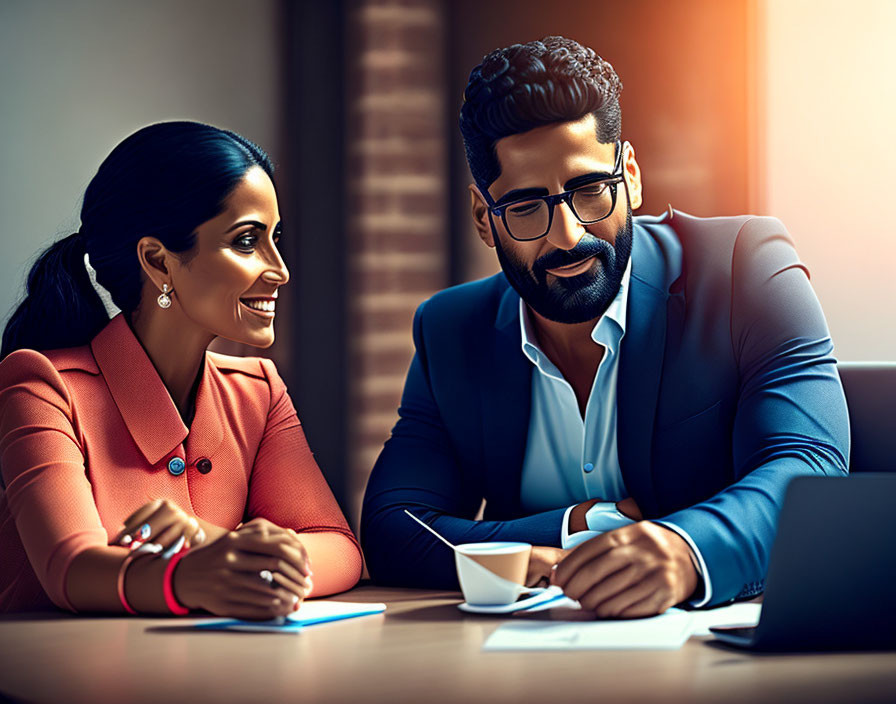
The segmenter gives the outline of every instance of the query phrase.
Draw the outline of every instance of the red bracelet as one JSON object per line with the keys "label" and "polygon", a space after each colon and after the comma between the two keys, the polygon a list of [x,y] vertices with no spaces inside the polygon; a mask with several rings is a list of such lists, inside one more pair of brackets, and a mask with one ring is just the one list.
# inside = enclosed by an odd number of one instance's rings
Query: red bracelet
{"label": "red bracelet", "polygon": [[138,557],[137,553],[131,552],[125,558],[120,566],[117,578],[117,590],[120,601],[126,612],[132,615],[137,615],[137,612],[131,607],[126,598],[124,584],[125,574],[127,569],[134,558]]}
{"label": "red bracelet", "polygon": [[189,609],[180,604],[176,599],[173,588],[173,576],[175,568],[179,561],[187,554],[188,550],[182,550],[170,558],[164,574],[163,583],[163,593],[167,609],[175,615],[185,615],[189,613]]}

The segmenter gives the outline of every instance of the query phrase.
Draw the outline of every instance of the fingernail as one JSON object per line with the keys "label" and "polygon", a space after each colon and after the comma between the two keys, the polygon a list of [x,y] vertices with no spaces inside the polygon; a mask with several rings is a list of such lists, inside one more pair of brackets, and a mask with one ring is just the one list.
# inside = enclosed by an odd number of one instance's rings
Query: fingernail
{"label": "fingernail", "polygon": [[298,604],[299,600],[299,598],[297,595],[293,595],[292,599],[294,605]]}
{"label": "fingernail", "polygon": [[170,559],[174,555],[180,552],[184,545],[186,540],[185,536],[182,536],[164,552],[162,554],[162,559]]}
{"label": "fingernail", "polygon": [[130,548],[131,552],[132,551],[140,547],[143,543],[144,542],[139,540],[135,540],[131,543]]}
{"label": "fingernail", "polygon": [[149,542],[143,543],[140,547],[136,549],[136,553],[141,553],[156,554],[162,551],[163,547],[159,544]]}
{"label": "fingernail", "polygon": [[150,525],[145,523],[138,529],[137,537],[144,541],[150,537],[151,533],[151,529]]}
{"label": "fingernail", "polygon": [[119,542],[121,545],[126,546],[133,542],[133,537],[129,534],[127,534],[121,538]]}
{"label": "fingernail", "polygon": [[206,539],[206,535],[204,531],[200,528],[196,534],[193,539],[195,544],[198,544],[202,542]]}

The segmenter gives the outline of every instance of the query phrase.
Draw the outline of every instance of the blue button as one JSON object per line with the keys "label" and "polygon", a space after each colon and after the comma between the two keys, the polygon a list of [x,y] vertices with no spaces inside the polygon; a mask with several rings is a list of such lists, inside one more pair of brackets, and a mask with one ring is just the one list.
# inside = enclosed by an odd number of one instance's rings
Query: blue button
{"label": "blue button", "polygon": [[183,459],[179,457],[173,457],[168,463],[168,470],[172,475],[177,476],[181,475],[185,471],[186,465]]}
{"label": "blue button", "polygon": [[586,473],[590,473],[594,469],[594,465],[591,463],[588,463],[584,464],[583,468]]}

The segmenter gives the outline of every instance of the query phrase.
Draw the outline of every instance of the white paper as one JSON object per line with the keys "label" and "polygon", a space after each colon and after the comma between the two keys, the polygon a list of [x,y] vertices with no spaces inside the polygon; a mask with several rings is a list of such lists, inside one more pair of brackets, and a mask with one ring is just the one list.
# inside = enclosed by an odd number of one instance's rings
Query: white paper
{"label": "white paper", "polygon": [[483,649],[488,651],[613,649],[679,649],[691,635],[691,614],[677,609],[671,609],[661,615],[649,618],[613,621],[574,622],[538,621],[512,622],[503,624],[497,628],[485,642]]}
{"label": "white paper", "polygon": [[761,603],[739,603],[707,610],[698,610],[691,612],[692,620],[691,636],[707,636],[711,634],[708,628],[722,626],[754,626],[758,624],[761,611]]}

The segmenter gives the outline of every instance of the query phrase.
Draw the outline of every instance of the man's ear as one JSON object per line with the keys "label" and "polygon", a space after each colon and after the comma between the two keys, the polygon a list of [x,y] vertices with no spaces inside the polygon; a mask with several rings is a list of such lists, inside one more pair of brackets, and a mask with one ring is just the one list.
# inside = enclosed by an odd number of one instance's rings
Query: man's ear
{"label": "man's ear", "polygon": [[481,240],[489,247],[493,248],[495,244],[488,211],[488,206],[478,187],[471,183],[469,187],[471,198],[471,213],[474,225]]}
{"label": "man's ear", "polygon": [[636,160],[634,149],[629,142],[625,142],[622,147],[623,149],[623,174],[626,182],[631,203],[632,211],[638,208],[643,204],[641,175],[640,168]]}
{"label": "man's ear", "polygon": [[174,289],[169,266],[173,256],[158,239],[149,235],[140,239],[137,244],[137,250],[138,260],[144,273],[156,288],[162,290],[164,284],[168,284],[169,288]]}

